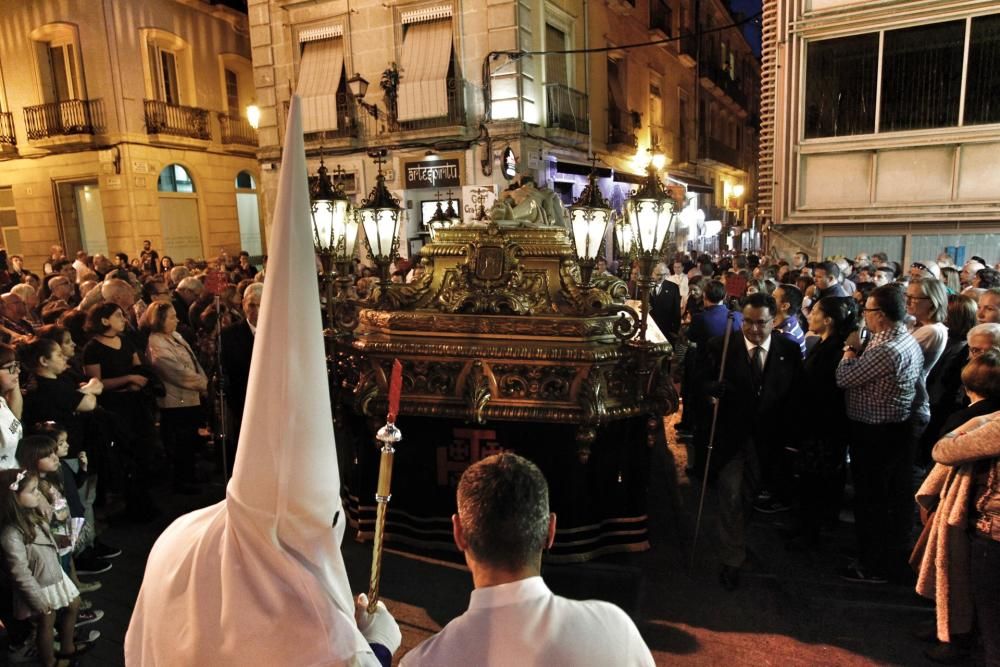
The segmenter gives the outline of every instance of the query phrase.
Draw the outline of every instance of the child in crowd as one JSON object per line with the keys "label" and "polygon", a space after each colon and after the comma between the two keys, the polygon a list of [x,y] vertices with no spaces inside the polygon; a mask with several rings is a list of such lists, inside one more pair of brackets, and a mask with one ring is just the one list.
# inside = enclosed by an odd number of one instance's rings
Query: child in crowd
{"label": "child in crowd", "polygon": [[[82,518],[82,506],[74,485],[70,487],[72,502],[67,500],[60,461],[60,444],[48,434],[35,434],[22,439],[17,451],[18,460],[22,467],[38,477],[42,499],[39,505],[39,511],[49,522],[49,527],[55,540],[61,566],[70,577],[78,591],[80,587],[76,577],[72,555],[74,548],[72,513],[71,506],[75,506]],[[81,611],[78,623],[89,623],[98,620],[104,614],[99,610]],[[61,445],[64,457],[69,450],[64,436]]]}
{"label": "child in crowd", "polygon": [[[9,469],[0,471],[0,542],[14,594],[14,613],[16,618],[31,620],[36,630],[36,641],[41,664],[45,667],[55,667],[57,659],[73,659],[90,649],[92,642],[75,642],[74,635],[80,602],[78,591],[60,565],[55,540],[39,507],[46,501],[39,489],[38,475],[26,470]],[[61,652],[55,653],[54,630],[58,620]]]}

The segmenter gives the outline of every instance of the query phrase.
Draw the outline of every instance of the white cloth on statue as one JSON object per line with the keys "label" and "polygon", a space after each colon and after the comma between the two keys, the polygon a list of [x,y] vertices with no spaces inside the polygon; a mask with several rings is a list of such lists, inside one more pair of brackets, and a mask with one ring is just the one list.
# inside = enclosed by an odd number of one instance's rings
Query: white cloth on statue
{"label": "white cloth on statue", "polygon": [[125,658],[129,667],[285,665],[311,666],[380,664],[354,621],[354,604],[340,548],[346,522],[340,502],[340,487],[319,308],[315,299],[319,288],[311,259],[314,253],[310,225],[301,223],[310,219],[305,158],[298,96],[292,97],[277,200],[269,266],[250,371],[249,386],[234,471],[223,502],[178,518],[158,539],[148,559],[144,579],[126,637]]}
{"label": "white cloth on statue", "polygon": [[505,584],[477,589],[472,592],[468,610],[448,624],[441,632],[420,644],[404,656],[400,664],[405,667],[448,665],[572,665],[576,667],[616,665],[623,666],[654,665],[653,657],[634,624],[624,611],[610,603],[596,600],[578,601],[554,595],[540,577],[536,576]]}

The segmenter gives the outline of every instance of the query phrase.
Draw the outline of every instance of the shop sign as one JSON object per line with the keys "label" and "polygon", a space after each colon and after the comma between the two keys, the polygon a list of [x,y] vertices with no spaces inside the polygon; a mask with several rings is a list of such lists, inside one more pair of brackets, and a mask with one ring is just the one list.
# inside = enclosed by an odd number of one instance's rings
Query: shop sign
{"label": "shop sign", "polygon": [[501,174],[508,182],[516,176],[517,170],[517,161],[514,152],[510,146],[507,146],[501,154]]}
{"label": "shop sign", "polygon": [[404,163],[405,173],[405,189],[420,189],[450,187],[456,187],[460,185],[460,167],[458,159],[441,159],[417,162],[408,162]]}

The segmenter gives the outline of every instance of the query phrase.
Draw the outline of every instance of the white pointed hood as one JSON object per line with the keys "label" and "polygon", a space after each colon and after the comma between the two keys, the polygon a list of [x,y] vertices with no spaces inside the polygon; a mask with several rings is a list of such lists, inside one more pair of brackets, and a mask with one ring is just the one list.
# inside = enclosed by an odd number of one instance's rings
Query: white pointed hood
{"label": "white pointed hood", "polygon": [[320,314],[299,97],[291,101],[268,266],[235,467],[224,502],[179,518],[162,534],[150,554],[144,580],[126,638],[126,663],[139,666],[210,664],[214,666],[378,664],[353,619],[354,605],[339,545],[347,522],[342,509]]}

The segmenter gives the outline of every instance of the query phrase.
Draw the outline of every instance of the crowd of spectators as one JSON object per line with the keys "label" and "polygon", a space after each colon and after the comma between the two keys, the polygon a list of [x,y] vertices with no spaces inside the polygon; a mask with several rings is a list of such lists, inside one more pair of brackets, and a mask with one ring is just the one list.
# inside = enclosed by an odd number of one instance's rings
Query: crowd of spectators
{"label": "crowd of spectators", "polygon": [[[790,512],[795,527],[786,536],[790,550],[819,550],[840,519],[854,523],[858,553],[836,573],[844,580],[871,585],[917,582],[918,592],[937,601],[937,623],[914,633],[929,642],[927,657],[944,662],[967,658],[978,630],[990,664],[1000,664],[1000,437],[1000,273],[977,256],[957,267],[947,255],[911,263],[907,271],[880,252],[815,261],[800,251],[787,261],[741,254],[720,258],[698,253],[680,254],[654,272],[654,291],[672,282],[669,316],[653,302],[650,315],[673,345],[684,410],[676,431],[687,448],[688,474],[699,481],[706,475],[720,498],[717,528],[721,583],[729,591],[739,586],[750,514]],[[918,496],[924,523],[915,522]]]}
{"label": "crowd of spectators", "polygon": [[[26,269],[21,257],[0,251],[0,460],[5,499],[0,505],[0,543],[4,558],[0,573],[0,618],[8,633],[14,659],[38,660],[48,666],[88,650],[99,631],[74,632],[77,626],[96,622],[104,615],[81,596],[100,587],[99,575],[109,570],[120,550],[101,541],[101,530],[108,524],[152,521],[160,514],[158,493],[199,494],[204,480],[196,465],[200,451],[205,460],[225,447],[227,463],[232,464],[236,439],[221,442],[214,436],[233,431],[231,418],[223,424],[224,402],[236,418],[240,417],[265,272],[243,251],[234,260],[223,252],[215,260],[177,263],[169,256],[160,256],[147,240],[138,256],[77,253],[71,260],[55,245],[39,274]],[[218,344],[244,329],[251,334],[250,344],[220,351]],[[224,470],[221,453],[215,463]]]}

